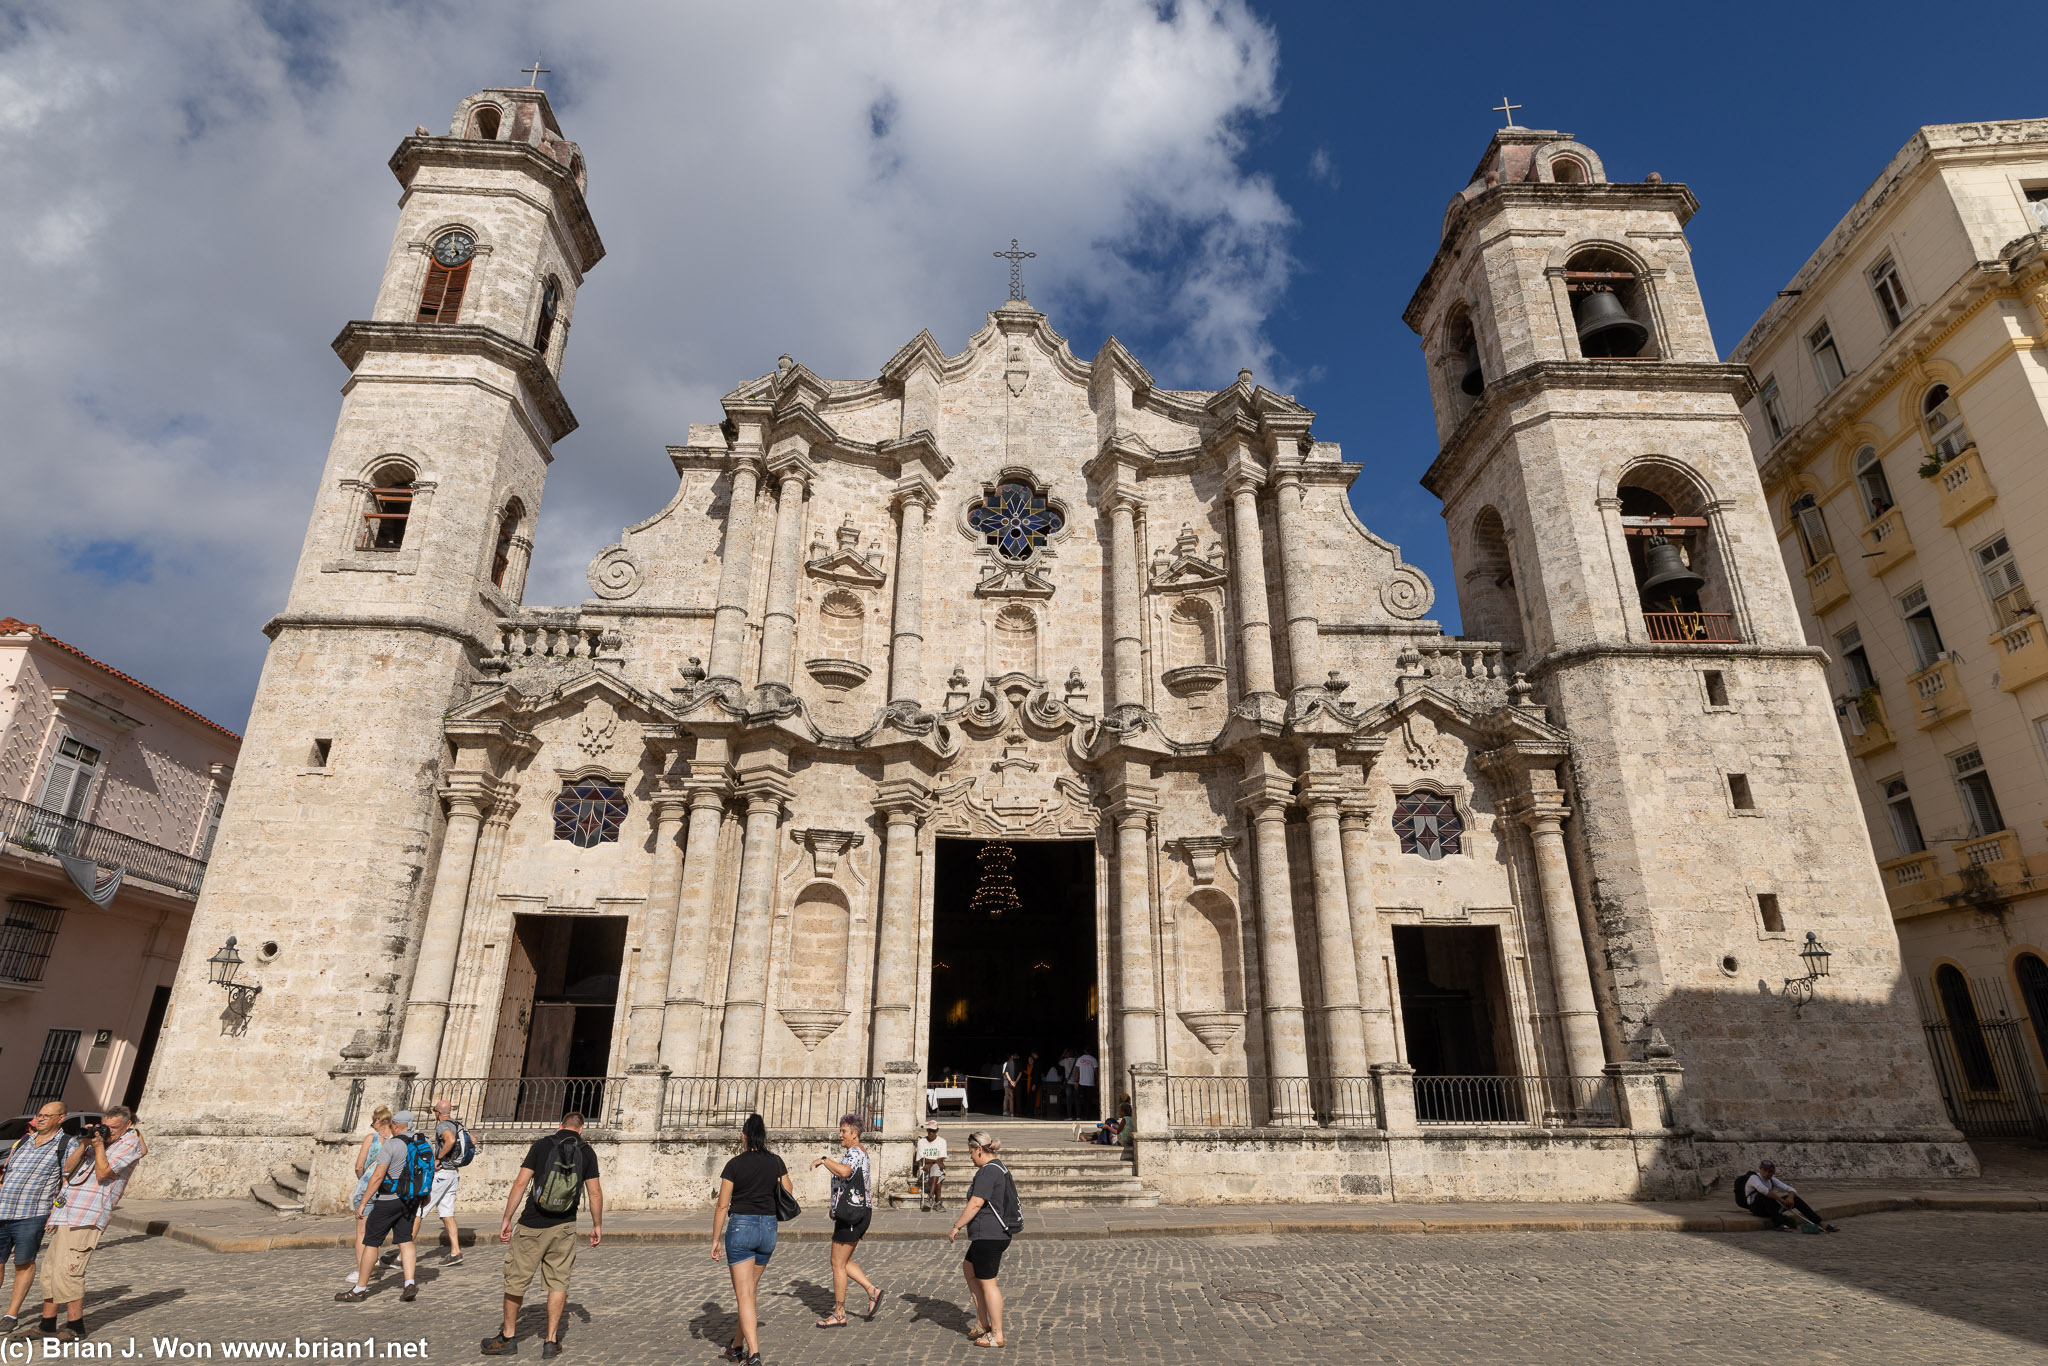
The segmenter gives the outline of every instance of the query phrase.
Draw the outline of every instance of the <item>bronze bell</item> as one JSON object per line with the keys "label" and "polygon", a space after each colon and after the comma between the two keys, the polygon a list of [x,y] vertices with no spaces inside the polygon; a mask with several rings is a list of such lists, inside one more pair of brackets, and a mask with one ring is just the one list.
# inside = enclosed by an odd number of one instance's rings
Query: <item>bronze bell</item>
{"label": "bronze bell", "polygon": [[1652,535],[1647,541],[1644,558],[1646,573],[1640,595],[1646,602],[1660,590],[1667,594],[1695,592],[1705,584],[1704,578],[1687,565],[1678,547],[1661,535]]}
{"label": "bronze bell", "polygon": [[1622,358],[1636,356],[1650,335],[1646,326],[1628,314],[1620,299],[1611,289],[1602,287],[1574,296],[1573,307],[1581,353],[1588,358]]}
{"label": "bronze bell", "polygon": [[1477,342],[1475,337],[1468,339],[1464,354],[1467,369],[1461,380],[1460,387],[1463,393],[1469,396],[1476,397],[1483,393],[1485,386],[1485,381]]}

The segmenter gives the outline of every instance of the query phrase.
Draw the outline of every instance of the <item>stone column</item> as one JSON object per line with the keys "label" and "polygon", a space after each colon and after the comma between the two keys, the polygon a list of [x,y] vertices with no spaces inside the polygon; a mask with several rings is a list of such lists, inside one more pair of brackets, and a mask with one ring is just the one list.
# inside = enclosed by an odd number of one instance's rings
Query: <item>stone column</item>
{"label": "stone column", "polygon": [[522,603],[533,543],[524,534],[516,534],[510,539],[507,567],[500,587],[505,596],[515,604]]}
{"label": "stone column", "polygon": [[[1295,934],[1283,795],[1260,792],[1247,800],[1247,811],[1253,830],[1256,865],[1257,910],[1267,1070],[1272,1082],[1272,1123],[1303,1126],[1313,1120],[1304,1096],[1297,1093],[1308,1072],[1304,1011]],[[1283,1084],[1285,1079],[1297,1079],[1293,1088]]]}
{"label": "stone column", "polygon": [[436,1076],[472,868],[483,817],[493,798],[486,785],[443,789],[441,794],[449,809],[432,896],[421,932],[419,951],[408,1000],[398,1058],[400,1067],[413,1067],[422,1079]]}
{"label": "stone column", "polygon": [[1344,1083],[1332,1087],[1332,1113],[1336,1122],[1356,1124],[1370,1113],[1367,1077],[1368,1059],[1359,1007],[1358,966],[1355,956],[1340,830],[1341,776],[1330,773],[1306,775],[1303,782],[1310,838],[1319,963],[1322,980],[1322,1012],[1327,1052],[1327,1078]]}
{"label": "stone column", "polygon": [[916,833],[929,808],[921,794],[907,789],[885,793],[878,806],[885,823],[883,875],[877,942],[877,961],[871,1039],[871,1075],[880,1075],[887,1064],[915,1060],[914,1020],[921,861]]}
{"label": "stone column", "polygon": [[1569,873],[1560,824],[1570,814],[1561,802],[1538,802],[1527,807],[1521,816],[1529,829],[1552,965],[1560,1024],[1572,1076],[1600,1076],[1606,1063],[1576,900]]}
{"label": "stone column", "polygon": [[750,1079],[759,1075],[765,1024],[765,1006],[776,866],[776,840],[786,794],[773,788],[757,787],[744,793],[746,812],[733,945],[727,980],[718,1076]]}
{"label": "stone column", "polygon": [[745,645],[753,546],[754,520],[760,472],[758,459],[742,455],[732,465],[726,522],[708,677],[738,682]]}
{"label": "stone column", "polygon": [[628,1068],[651,1068],[658,1063],[684,853],[678,839],[685,818],[686,798],[682,793],[658,792],[651,803],[655,837],[653,870],[641,925],[639,946],[630,993],[626,1061]]}
{"label": "stone column", "polygon": [[901,490],[896,496],[899,524],[893,605],[888,702],[918,702],[922,679],[921,632],[922,578],[925,523],[934,498],[928,490],[921,487]]}
{"label": "stone column", "polygon": [[1246,695],[1275,692],[1275,684],[1262,539],[1256,501],[1256,483],[1248,476],[1238,475],[1226,487],[1232,502],[1233,540],[1229,568],[1235,581],[1243,691]]}
{"label": "stone column", "polygon": [[796,607],[802,572],[803,547],[801,541],[804,505],[807,496],[809,472],[799,464],[780,471],[768,590],[765,607],[758,681],[763,684],[787,684],[791,681]]}
{"label": "stone column", "polygon": [[706,1010],[704,998],[705,962],[708,950],[708,929],[715,897],[722,884],[718,874],[718,849],[725,802],[718,784],[691,785],[681,889],[669,963],[658,1061],[674,1075],[693,1075],[698,1070]]}
{"label": "stone column", "polygon": [[1287,616],[1287,633],[1292,689],[1297,695],[1305,688],[1320,689],[1325,677],[1319,630],[1316,570],[1309,553],[1310,535],[1302,509],[1304,490],[1299,472],[1283,469],[1274,488],[1273,503],[1280,550],[1283,600]]}
{"label": "stone column", "polygon": [[1119,1063],[1123,1067],[1160,1062],[1157,1044],[1158,1034],[1150,873],[1150,809],[1127,801],[1111,812],[1116,826],[1119,971],[1116,1004],[1119,1027]]}
{"label": "stone column", "polygon": [[1112,677],[1110,702],[1112,706],[1144,705],[1142,650],[1140,632],[1135,518],[1140,502],[1129,493],[1112,493],[1108,499],[1112,522],[1111,546],[1108,565],[1112,635]]}
{"label": "stone column", "polygon": [[1365,1050],[1369,1065],[1392,1064],[1400,1061],[1389,991],[1383,960],[1386,950],[1380,932],[1370,870],[1369,853],[1370,805],[1360,798],[1350,798],[1340,806],[1340,840],[1345,871]]}

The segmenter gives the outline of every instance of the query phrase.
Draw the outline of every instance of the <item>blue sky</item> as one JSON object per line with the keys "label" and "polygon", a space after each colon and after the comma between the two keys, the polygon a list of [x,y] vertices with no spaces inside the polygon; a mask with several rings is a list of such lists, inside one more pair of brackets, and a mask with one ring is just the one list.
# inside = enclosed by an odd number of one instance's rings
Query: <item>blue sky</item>
{"label": "blue sky", "polygon": [[389,151],[416,123],[443,129],[457,100],[546,54],[556,109],[591,161],[591,205],[611,252],[581,295],[564,386],[582,421],[551,473],[528,601],[580,602],[588,558],[673,491],[661,445],[717,413],[716,396],[788,351],[823,374],[866,377],[921,326],[956,350],[1004,295],[1005,268],[988,254],[1015,235],[1033,250],[1031,297],[1086,357],[1113,331],[1169,386],[1220,386],[1244,363],[1318,411],[1317,433],[1369,467],[1356,488],[1361,516],[1438,583],[1438,619],[1458,629],[1438,505],[1414,482],[1436,450],[1421,360],[1399,313],[1436,247],[1438,222],[1513,97],[1521,124],[1570,131],[1601,152],[1612,178],[1686,181],[1703,204],[1688,233],[1723,353],[1919,124],[2047,113],[2022,59],[1995,73],[1986,52],[2038,53],[2048,29],[2038,9],[2003,14],[1997,28],[1929,25],[1924,9],[1467,5],[1455,7],[1098,0],[962,5],[786,0],[764,34],[759,5],[592,3],[193,0],[151,9],[83,0],[61,8],[8,10],[0,31],[0,273],[12,286],[12,325],[0,339],[0,397],[11,423],[0,453],[0,605],[241,729],[263,658],[262,623],[281,607],[345,377],[327,342],[369,306],[394,220]]}

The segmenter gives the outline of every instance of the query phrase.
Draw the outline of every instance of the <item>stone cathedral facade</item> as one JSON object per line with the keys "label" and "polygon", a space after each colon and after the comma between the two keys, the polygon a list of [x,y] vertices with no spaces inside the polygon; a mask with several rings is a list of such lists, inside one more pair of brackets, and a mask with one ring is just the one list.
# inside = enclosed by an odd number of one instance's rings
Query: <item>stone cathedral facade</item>
{"label": "stone cathedral facade", "polygon": [[[985,1060],[937,1056],[935,1041],[1009,981],[957,988],[935,939],[963,907],[947,861],[993,844],[1074,848],[1082,910],[1056,974],[1087,979],[1072,1037],[1137,1108],[1136,1178],[1168,1200],[1562,1198],[1695,1193],[1769,1147],[1814,1172],[1970,1170],[1931,1083],[1816,650],[1804,643],[1737,411],[1752,381],[1714,354],[1681,230],[1694,202],[1682,185],[1609,183],[1597,154],[1559,133],[1501,132],[1446,215],[1443,242],[1407,312],[1430,366],[1443,447],[1425,482],[1445,503],[1467,637],[1428,620],[1435,588],[1352,511],[1362,463],[1314,432],[1314,413],[1244,373],[1217,390],[1167,390],[1114,338],[1084,361],[1022,297],[1006,301],[956,355],[921,332],[867,379],[825,379],[786,355],[668,450],[674,497],[594,556],[582,605],[526,606],[522,579],[550,462],[575,422],[557,378],[584,279],[604,252],[583,200],[584,164],[539,91],[492,89],[463,100],[445,137],[421,130],[394,153],[401,217],[373,311],[334,343],[351,375],[287,608],[267,628],[273,642],[145,1107],[162,1157],[142,1175],[150,1194],[220,1195],[275,1179],[332,1208],[370,1103],[449,1096],[486,1133],[588,1111],[618,1207],[703,1204],[745,1107],[784,1128],[822,1127],[851,1103],[878,1117],[892,1174],[932,1081]],[[232,933],[262,993],[226,1016],[202,958]],[[1807,932],[1832,953],[1828,976],[1796,988]],[[520,1145],[488,1143],[477,1177],[507,1180]]]}

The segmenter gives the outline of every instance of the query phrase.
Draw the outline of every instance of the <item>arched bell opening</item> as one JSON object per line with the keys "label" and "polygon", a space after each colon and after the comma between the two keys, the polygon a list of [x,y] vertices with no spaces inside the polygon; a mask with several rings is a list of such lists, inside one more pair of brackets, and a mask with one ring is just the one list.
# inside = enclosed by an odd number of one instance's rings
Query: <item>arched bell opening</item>
{"label": "arched bell opening", "polygon": [[1588,359],[1659,359],[1646,289],[1634,262],[1614,251],[1595,249],[1578,253],[1568,261],[1564,274],[1581,355]]}
{"label": "arched bell opening", "polygon": [[1501,642],[1510,652],[1520,650],[1523,632],[1513,566],[1503,520],[1497,509],[1489,505],[1478,513],[1471,528],[1469,564],[1464,573],[1460,601],[1461,615],[1468,637]]}
{"label": "arched bell opening", "polygon": [[1675,471],[1651,464],[1630,471],[1616,491],[1629,561],[1648,636],[1654,641],[1687,642],[1733,642],[1737,640],[1727,566],[1721,562],[1721,551],[1706,514],[1705,501],[1697,487]]}

